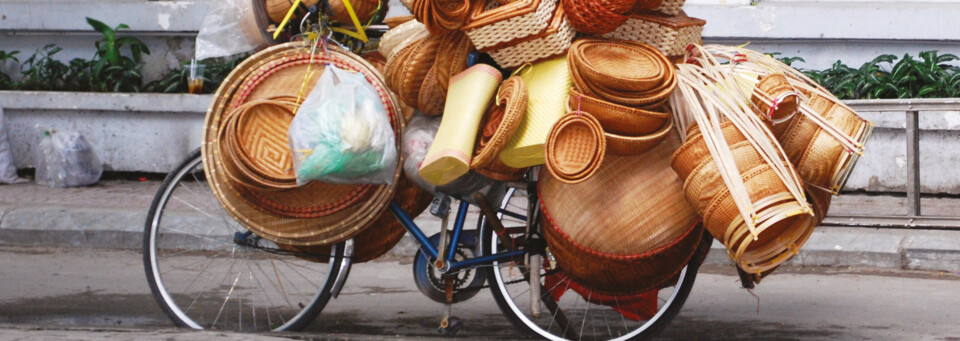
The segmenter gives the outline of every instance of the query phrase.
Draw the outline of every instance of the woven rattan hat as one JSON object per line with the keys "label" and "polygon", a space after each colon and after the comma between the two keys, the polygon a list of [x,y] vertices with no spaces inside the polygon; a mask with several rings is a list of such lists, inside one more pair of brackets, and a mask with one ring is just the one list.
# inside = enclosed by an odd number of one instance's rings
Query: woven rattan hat
{"label": "woven rattan hat", "polygon": [[496,92],[502,76],[499,71],[489,65],[477,64],[451,79],[444,114],[436,136],[419,170],[421,177],[432,184],[441,185],[448,183],[465,174],[469,171],[479,124]]}
{"label": "woven rattan hat", "polygon": [[593,175],[599,167],[606,152],[606,141],[603,130],[599,122],[587,112],[575,112],[564,116],[556,123],[549,134],[545,152],[546,156],[546,167],[553,177],[563,182],[572,184],[584,181]]}
{"label": "woven rattan hat", "polygon": [[476,139],[476,145],[473,158],[470,165],[471,169],[481,169],[492,163],[510,140],[519,127],[527,108],[527,90],[522,78],[518,76],[512,76],[502,83],[493,104],[488,109],[481,121],[479,132]]}
{"label": "woven rattan hat", "polygon": [[568,110],[575,111],[582,111],[590,113],[599,121],[605,131],[624,136],[640,136],[652,133],[663,128],[669,117],[661,103],[660,111],[654,111],[634,108],[620,105],[587,95],[581,93],[575,89],[571,89],[568,104]]}
{"label": "woven rattan hat", "polygon": [[[264,68],[276,69],[277,65],[304,65],[314,63],[329,63],[344,69],[362,72],[378,90],[394,128],[397,139],[401,137],[403,121],[399,119],[396,99],[385,88],[372,66],[359,57],[330,46],[329,52],[311,56],[303,43],[287,43],[259,52],[241,63],[223,82],[205,119],[202,150],[207,178],[219,201],[234,219],[264,238],[283,244],[303,246],[329,244],[341,241],[358,233],[369,225],[379,213],[384,210],[395,189],[399,172],[399,165],[392,185],[371,186],[359,185],[338,185],[315,182],[289,191],[258,191],[236,185],[226,176],[218,134],[221,125],[225,123],[229,107],[242,105],[246,102],[282,94],[261,86],[250,89],[241,86]],[[286,93],[298,94],[300,81],[287,85]],[[309,218],[294,217],[307,211]],[[277,70],[269,75],[275,75],[283,71]],[[278,214],[284,210],[291,214]],[[291,66],[281,70],[291,70]]]}
{"label": "woven rattan hat", "polygon": [[696,223],[697,215],[683,197],[681,183],[669,166],[670,155],[679,144],[679,137],[672,133],[666,142],[644,154],[635,156],[607,156],[594,176],[578,184],[565,184],[542,171],[539,190],[544,220],[544,236],[560,268],[575,281],[593,290],[609,293],[624,294],[641,292],[654,288],[671,279],[691,258],[703,231]]}

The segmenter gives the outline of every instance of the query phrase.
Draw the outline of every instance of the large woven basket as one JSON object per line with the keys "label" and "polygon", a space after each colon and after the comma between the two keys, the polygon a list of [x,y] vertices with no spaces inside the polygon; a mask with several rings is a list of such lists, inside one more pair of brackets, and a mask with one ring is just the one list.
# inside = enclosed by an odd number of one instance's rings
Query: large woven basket
{"label": "large woven basket", "polygon": [[[857,154],[847,150],[834,138],[828,134],[818,125],[805,115],[795,115],[782,135],[778,138],[789,159],[795,166],[802,179],[807,183],[832,192],[838,193],[858,158]],[[863,140],[865,134],[870,134],[871,124],[842,104],[815,94],[806,102],[814,111],[819,113],[829,122],[835,126],[842,132],[858,140]]]}
{"label": "large woven basket", "polygon": [[561,4],[575,30],[586,34],[595,35],[600,35],[614,30],[625,22],[628,18],[628,14],[636,4],[637,0],[561,0]]}
{"label": "large woven basket", "polygon": [[642,42],[653,46],[669,57],[682,56],[688,44],[699,44],[702,40],[701,36],[705,20],[689,17],[681,11],[676,16],[672,16],[655,13],[645,12],[634,14],[615,30],[604,35],[603,37]]}
{"label": "large woven basket", "polygon": [[669,155],[679,146],[679,137],[672,133],[665,143],[642,155],[625,157],[608,156],[594,176],[579,184],[566,184],[555,179],[546,172],[542,172],[539,190],[544,222],[543,232],[550,250],[563,272],[579,283],[592,290],[613,294],[639,293],[657,287],[671,279],[690,260],[702,235],[695,211],[683,198],[681,183],[669,166]]}
{"label": "large woven basket", "polygon": [[[377,89],[384,103],[398,139],[402,136],[403,119],[401,120],[396,98],[383,86],[383,81],[373,67],[361,58],[332,47],[328,52],[311,57],[303,43],[289,43],[270,48],[252,56],[239,65],[223,82],[205,119],[202,150],[207,178],[219,201],[233,218],[262,237],[283,244],[305,246],[331,244],[350,238],[369,226],[385,208],[395,190],[400,172],[398,166],[392,185],[369,187],[369,194],[363,195],[364,185],[337,185],[314,182],[296,189],[282,192],[255,191],[235,184],[226,175],[217,131],[227,118],[228,108],[269,96],[299,94],[300,83],[288,84],[283,93],[261,88],[247,91],[241,87],[256,71],[274,64],[309,63],[328,63],[344,69],[362,72]],[[290,204],[297,204],[322,211],[307,218],[296,218],[280,214],[268,209],[258,200],[271,197],[273,203],[295,211],[300,208]]]}
{"label": "large woven basket", "polygon": [[809,236],[816,224],[813,215],[803,207],[792,201],[793,197],[770,165],[763,160],[752,144],[732,124],[724,123],[722,130],[734,160],[746,187],[750,198],[763,225],[758,226],[756,238],[749,231],[704,141],[698,129],[690,129],[686,143],[677,150],[672,159],[672,167],[684,180],[684,190],[686,199],[704,217],[704,225],[711,234],[726,246],[731,259],[747,272],[760,275],[767,273],[794,255]]}
{"label": "large woven basket", "polygon": [[507,42],[537,34],[549,26],[555,10],[559,5],[557,0],[518,0],[502,5],[496,0],[487,0],[486,6],[477,6],[465,25],[461,28],[471,40],[477,49],[483,49]]}
{"label": "large woven basket", "polygon": [[481,52],[487,52],[501,67],[512,68],[520,66],[526,63],[532,63],[566,53],[576,33],[572,26],[567,19],[562,7],[558,6],[551,21],[549,26],[542,31],[534,35],[502,43],[495,46],[486,48]]}

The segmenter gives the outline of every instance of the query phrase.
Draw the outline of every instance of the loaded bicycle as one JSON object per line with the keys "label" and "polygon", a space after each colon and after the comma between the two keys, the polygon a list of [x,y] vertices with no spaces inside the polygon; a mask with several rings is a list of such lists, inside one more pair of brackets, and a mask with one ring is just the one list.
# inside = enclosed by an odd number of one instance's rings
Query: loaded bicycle
{"label": "loaded bicycle", "polygon": [[[660,70],[635,108],[614,107],[591,97],[580,83],[591,75],[574,73],[578,87],[568,86],[559,110],[570,110],[531,149],[540,160],[507,177],[482,175],[495,166],[483,165],[428,193],[403,176],[404,161],[398,162],[390,185],[341,185],[313,182],[301,187],[285,177],[284,154],[288,146],[258,134],[286,130],[314,70],[335,66],[364,76],[384,103],[399,103],[396,93],[376,85],[405,78],[387,63],[384,77],[372,64],[347,50],[363,47],[356,40],[333,33],[323,20],[312,24],[307,18],[319,10],[312,8],[299,24],[303,42],[272,46],[244,62],[222,83],[205,121],[204,143],[168,175],[151,204],[145,227],[143,251],[147,280],[159,305],[178,327],[251,331],[296,331],[316,320],[328,302],[339,295],[354,264],[376,258],[408,233],[420,248],[413,263],[413,278],[423,295],[445,307],[437,326],[442,335],[454,336],[464,323],[454,315],[454,304],[463,303],[488,288],[506,319],[527,336],[548,339],[632,340],[653,337],[676,316],[686,300],[713,237],[725,235],[712,229],[731,227],[723,240],[740,269],[744,286],[760,280],[801,245],[827,210],[823,197],[805,193],[791,165],[771,147],[740,144],[733,152],[763,152],[751,176],[782,180],[786,188],[759,200],[735,187],[712,190],[700,184],[685,187],[674,171],[715,180],[738,167],[709,168],[713,154],[718,135],[733,134],[729,122],[715,131],[691,127],[719,127],[706,104],[696,122],[673,118],[662,110],[677,81],[670,60],[649,46],[582,39],[571,50],[571,60],[587,70],[593,53],[611,45],[646,56],[643,65],[654,65]],[[545,63],[484,73],[500,82],[500,72],[510,78],[481,102],[509,108],[514,98],[503,84],[523,82],[530,89],[558,84],[551,77],[569,72],[565,56]],[[613,114],[612,109],[651,116],[641,124],[631,122],[614,128],[631,128],[631,132],[610,133],[609,121],[598,122],[591,114]],[[695,210],[683,200],[688,187],[687,198],[710,192],[720,198],[699,209],[724,207],[717,216]],[[779,122],[787,122],[799,112],[773,113],[784,99],[799,95],[789,91],[779,97],[765,96],[759,100]],[[384,105],[398,144],[402,144],[406,120],[399,105]],[[429,237],[413,220],[428,207],[442,222],[440,232]],[[736,127],[743,134],[764,134],[750,112],[725,118],[749,128]],[[727,88],[686,85],[707,103],[706,92]],[[671,165],[671,153],[683,148],[689,164]],[[481,57],[475,52],[464,55],[464,69],[478,63]],[[474,229],[467,226],[471,206],[480,212]],[[603,243],[620,245],[618,252],[595,251]],[[606,239],[594,237],[591,228],[613,230]],[[250,166],[253,156],[264,156],[259,168]],[[723,225],[700,223],[697,213]],[[435,102],[413,96],[425,109]],[[439,81],[422,80],[414,85],[419,89]],[[830,187],[842,174],[826,180],[822,187]],[[701,56],[697,67],[710,64],[711,59]],[[679,132],[686,132],[687,143],[681,148]],[[853,163],[845,160],[842,168],[847,175]],[[259,118],[250,114],[268,106]],[[863,146],[847,140],[852,150]],[[418,65],[415,56],[406,63]]]}

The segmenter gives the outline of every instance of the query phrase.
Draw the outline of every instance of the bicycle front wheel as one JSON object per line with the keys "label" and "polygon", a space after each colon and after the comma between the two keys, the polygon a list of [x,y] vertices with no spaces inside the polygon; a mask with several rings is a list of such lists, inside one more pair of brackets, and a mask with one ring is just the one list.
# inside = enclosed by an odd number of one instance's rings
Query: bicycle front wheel
{"label": "bicycle front wheel", "polygon": [[164,311],[178,327],[243,331],[285,331],[302,329],[316,317],[328,301],[343,259],[343,244],[335,246],[326,264],[303,259],[283,250],[273,243],[256,237],[225,212],[206,183],[200,152],[197,148],[176,170],[169,174],[158,191],[147,216],[143,244],[144,265],[148,282],[155,298]]}
{"label": "bicycle front wheel", "polygon": [[[642,340],[651,338],[658,333],[676,316],[689,294],[695,280],[699,260],[694,260],[679,273],[676,283],[644,295],[612,296],[592,292],[571,282],[559,269],[551,268],[551,256],[548,248],[540,254],[542,266],[531,267],[523,261],[495,262],[492,267],[486,269],[492,293],[501,311],[512,324],[528,336],[552,340]],[[522,237],[531,199],[525,189],[510,189],[500,205],[500,216],[507,233],[514,237]],[[499,239],[487,222],[481,220],[482,254],[488,255],[503,251]],[[531,268],[538,268],[535,281],[530,281]],[[539,219],[534,218],[534,231],[539,227]]]}

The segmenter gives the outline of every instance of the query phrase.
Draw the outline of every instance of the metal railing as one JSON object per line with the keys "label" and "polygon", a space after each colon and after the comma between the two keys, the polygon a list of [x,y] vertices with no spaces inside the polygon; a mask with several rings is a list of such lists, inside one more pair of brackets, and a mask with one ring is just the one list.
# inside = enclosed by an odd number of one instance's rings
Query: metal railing
{"label": "metal railing", "polygon": [[960,111],[960,98],[950,98],[946,99],[905,99],[883,100],[860,100],[846,101],[846,103],[859,112],[905,113],[906,157],[906,205],[907,211],[905,215],[858,215],[854,214],[838,215],[828,215],[823,225],[878,227],[907,228],[960,228],[960,216],[942,216],[924,215],[921,203],[920,162],[920,139],[919,114],[926,112]]}

